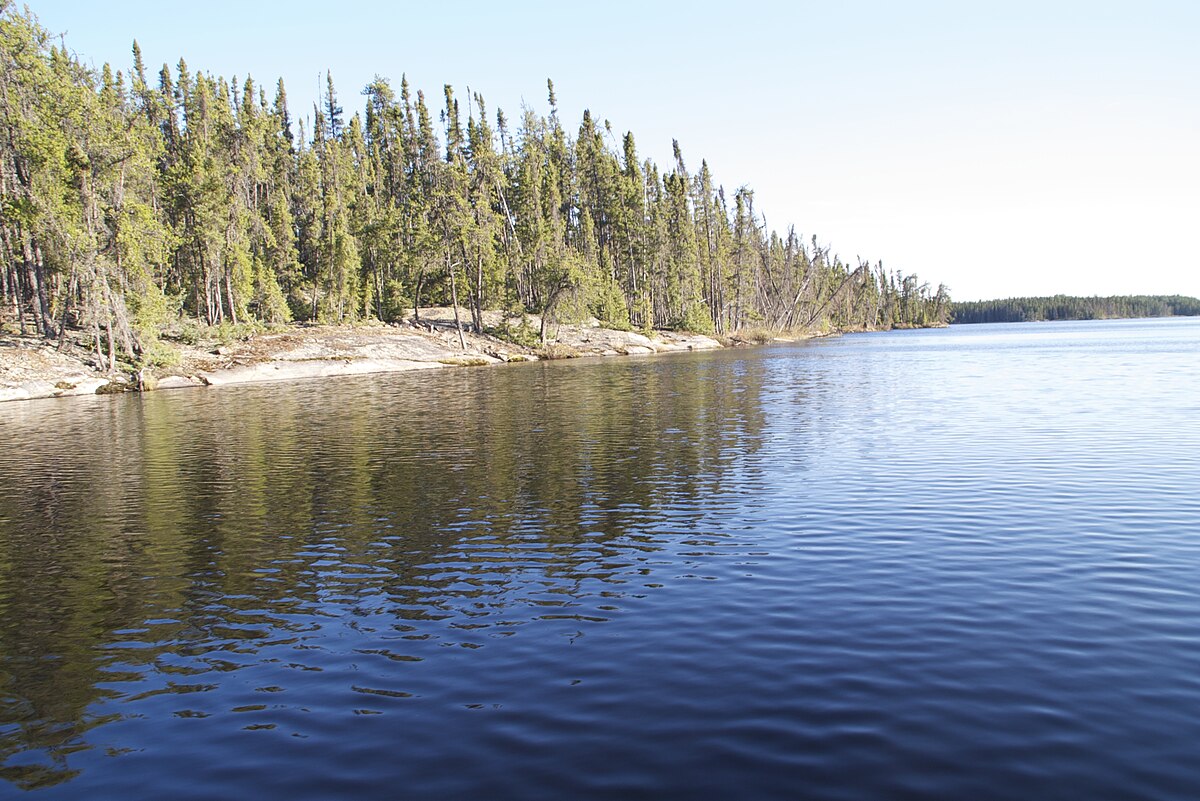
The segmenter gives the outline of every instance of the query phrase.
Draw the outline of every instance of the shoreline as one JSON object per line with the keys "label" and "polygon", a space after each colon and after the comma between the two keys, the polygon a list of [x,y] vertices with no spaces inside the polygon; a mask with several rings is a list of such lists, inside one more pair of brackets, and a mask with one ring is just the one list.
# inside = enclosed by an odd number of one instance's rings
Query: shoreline
{"label": "shoreline", "polygon": [[[770,341],[823,337],[820,332],[765,338],[760,334],[751,342],[677,331],[655,331],[650,334],[602,328],[595,320],[579,325],[560,325],[546,347],[526,347],[486,334],[475,334],[464,329],[461,341],[453,320],[453,309],[422,309],[420,323],[412,319],[401,323],[333,326],[291,325],[258,333],[236,341],[201,340],[188,344],[173,342],[179,359],[169,366],[109,374],[98,370],[89,362],[96,356],[69,339],[65,348],[39,338],[0,333],[0,402],[284,381],[300,381],[318,378],[585,357],[605,357],[708,350]],[[495,321],[484,320],[486,326],[500,323],[500,313],[494,312]],[[534,317],[527,322],[535,328],[541,322]]]}

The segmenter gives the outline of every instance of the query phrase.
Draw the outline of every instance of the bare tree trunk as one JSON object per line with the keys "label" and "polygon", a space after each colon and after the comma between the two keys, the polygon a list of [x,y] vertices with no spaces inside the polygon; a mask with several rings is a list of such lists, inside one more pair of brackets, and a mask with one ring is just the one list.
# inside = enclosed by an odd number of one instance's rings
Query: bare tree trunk
{"label": "bare tree trunk", "polygon": [[11,301],[14,311],[18,319],[21,333],[23,335],[27,334],[27,329],[23,306],[23,290],[20,273],[17,268],[15,254],[12,244],[10,232],[7,227],[0,226],[0,241],[3,245],[7,263],[4,270],[6,291],[5,298]]}
{"label": "bare tree trunk", "polygon": [[376,304],[376,317],[382,322],[384,318],[383,301],[384,303],[384,287],[383,270],[375,248],[371,247],[368,251],[372,266]]}
{"label": "bare tree trunk", "polygon": [[114,339],[112,328],[111,319],[109,315],[105,315],[105,327],[107,336],[108,354],[108,373],[115,372],[116,360],[116,355]]}
{"label": "bare tree trunk", "polygon": [[231,276],[227,271],[225,277],[227,300],[228,300],[230,320],[234,325],[238,325]]}
{"label": "bare tree trunk", "polygon": [[65,332],[66,324],[72,300],[78,291],[78,277],[75,269],[73,265],[71,272],[71,276],[68,285],[68,290],[64,299],[63,304],[58,331],[59,342],[58,349],[61,350],[66,343]]}
{"label": "bare tree trunk", "polygon": [[99,323],[95,315],[92,315],[93,343],[94,349],[96,356],[96,368],[101,369],[103,365],[103,356]]}
{"label": "bare tree trunk", "polygon": [[44,272],[40,263],[40,254],[35,245],[26,240],[23,244],[23,254],[25,261],[27,283],[31,291],[32,309],[35,327],[40,335],[49,338],[54,336],[53,324],[49,314],[49,305],[44,278]]}
{"label": "bare tree trunk", "polygon": [[0,235],[3,239],[0,243],[0,247],[4,247],[5,264],[3,269],[0,269],[0,301],[8,303],[12,296],[10,289],[10,273],[7,245],[7,239],[2,228],[0,228]]}
{"label": "bare tree trunk", "polygon": [[482,308],[484,292],[483,282],[484,282],[483,260],[482,255],[478,255],[477,260],[476,278],[477,277],[476,291],[473,298],[472,308],[473,326],[477,334],[483,334],[483,325]]}
{"label": "bare tree trunk", "polygon": [[22,335],[27,335],[28,331],[28,327],[25,314],[23,301],[24,289],[22,285],[20,273],[14,267],[13,271],[14,285],[14,304],[17,310],[18,319],[20,330]]}
{"label": "bare tree trunk", "polygon": [[420,320],[419,312],[421,291],[424,283],[425,273],[425,264],[423,260],[416,279],[413,299],[414,319],[419,324]]}
{"label": "bare tree trunk", "polygon": [[210,270],[204,253],[202,248],[197,248],[198,252],[200,269],[200,275],[198,279],[203,282],[203,293],[205,300],[205,319],[207,324],[211,326],[216,324],[218,320],[218,315],[214,309]]}
{"label": "bare tree trunk", "polygon": [[467,350],[459,313],[459,309],[456,285],[456,274],[454,270],[456,263],[450,263],[449,258],[447,253],[448,272],[450,276],[455,325],[457,331],[461,349],[465,352]]}
{"label": "bare tree trunk", "polygon": [[805,324],[805,328],[809,327],[825,309],[835,300],[850,281],[860,272],[861,268],[859,268],[850,273],[834,291],[812,314]]}

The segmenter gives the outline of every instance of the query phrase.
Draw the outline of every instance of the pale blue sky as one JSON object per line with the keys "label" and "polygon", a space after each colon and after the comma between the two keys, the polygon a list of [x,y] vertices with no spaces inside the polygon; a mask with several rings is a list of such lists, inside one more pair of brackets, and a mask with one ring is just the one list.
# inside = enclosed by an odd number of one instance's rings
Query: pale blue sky
{"label": "pale blue sky", "polygon": [[325,69],[331,69],[346,111],[362,108],[358,91],[377,73],[398,83],[402,72],[437,103],[444,82],[476,91],[515,119],[523,101],[545,112],[545,79],[552,76],[567,128],[574,129],[585,106],[620,133],[632,129],[643,155],[667,164],[676,137],[691,168],[705,158],[727,190],[749,184],[772,227],[814,234],[851,262],[859,256],[948,285],[957,299],[1033,294],[1183,293],[1200,296],[1200,2],[865,2],[459,2],[450,7],[431,2],[201,2],[42,0],[30,4],[45,25],[92,62],[128,66],[130,42],[136,37],[152,70],[185,56],[191,68],[273,84],[282,75],[297,115],[310,107]]}

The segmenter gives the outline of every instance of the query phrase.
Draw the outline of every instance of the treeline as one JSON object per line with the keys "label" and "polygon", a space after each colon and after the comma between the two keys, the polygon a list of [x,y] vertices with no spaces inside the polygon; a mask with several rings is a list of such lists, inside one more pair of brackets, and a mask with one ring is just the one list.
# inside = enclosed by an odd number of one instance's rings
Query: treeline
{"label": "treeline", "polygon": [[721,333],[747,328],[880,328],[942,324],[950,315],[947,291],[868,263],[847,264],[813,239],[767,230],[747,187],[729,194],[717,185],[706,162],[690,170],[676,142],[673,163],[664,169],[639,156],[632,133],[619,137],[587,111],[572,136],[563,125],[549,81],[549,115],[489,113],[480,94],[461,99],[446,85],[435,109],[422,92],[378,78],[363,90],[365,110],[348,116],[330,78],[308,128],[293,117],[282,80],[269,91],[250,78],[230,80],[191,70],[184,61],[149,74],[135,42],[130,70],[90,69],[54,41],[31,14],[0,0],[0,255],[0,300],[23,329],[59,338],[68,330],[87,330],[99,358],[145,362],[161,331],[185,314],[207,325],[248,322],[398,320],[430,305],[464,306],[479,330],[485,308],[537,313],[546,321],[592,315],[613,327],[669,327]]}
{"label": "treeline", "polygon": [[1200,299],[1176,295],[1153,295],[1090,297],[1057,295],[1049,297],[1028,297],[966,302],[953,302],[952,307],[952,322],[957,323],[979,323],[1136,318],[1179,316],[1200,316]]}

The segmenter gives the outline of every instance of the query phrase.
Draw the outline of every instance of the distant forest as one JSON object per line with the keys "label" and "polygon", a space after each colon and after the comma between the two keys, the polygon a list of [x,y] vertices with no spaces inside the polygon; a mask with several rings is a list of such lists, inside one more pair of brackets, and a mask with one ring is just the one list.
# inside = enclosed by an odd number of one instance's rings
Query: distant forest
{"label": "distant forest", "polygon": [[662,167],[640,156],[632,133],[617,134],[608,122],[586,111],[573,132],[560,117],[552,83],[547,83],[549,116],[525,108],[514,118],[488,108],[480,94],[462,98],[445,85],[436,104],[402,78],[398,87],[381,78],[353,91],[366,99],[362,112],[345,111],[331,75],[307,127],[293,115],[282,80],[269,90],[249,77],[228,79],[192,69],[185,61],[150,72],[135,41],[129,68],[89,67],[10,0],[0,0],[0,306],[13,324],[50,338],[82,329],[107,360],[144,363],[163,329],[189,319],[200,325],[258,326],[305,319],[336,324],[403,319],[420,306],[461,304],[481,329],[484,309],[503,309],[561,320],[593,316],[612,327],[675,328],[721,333],[754,327],[852,329],[941,324],[950,316],[947,290],[865,261],[847,263],[813,238],[768,229],[750,188],[725,191],[704,161],[689,166],[677,141],[670,164]]}
{"label": "distant forest", "polygon": [[1131,318],[1179,316],[1200,316],[1200,299],[1176,295],[1154,295],[1091,297],[1057,295],[1049,297],[1028,297],[966,302],[953,302],[952,307],[952,323],[980,323]]}

